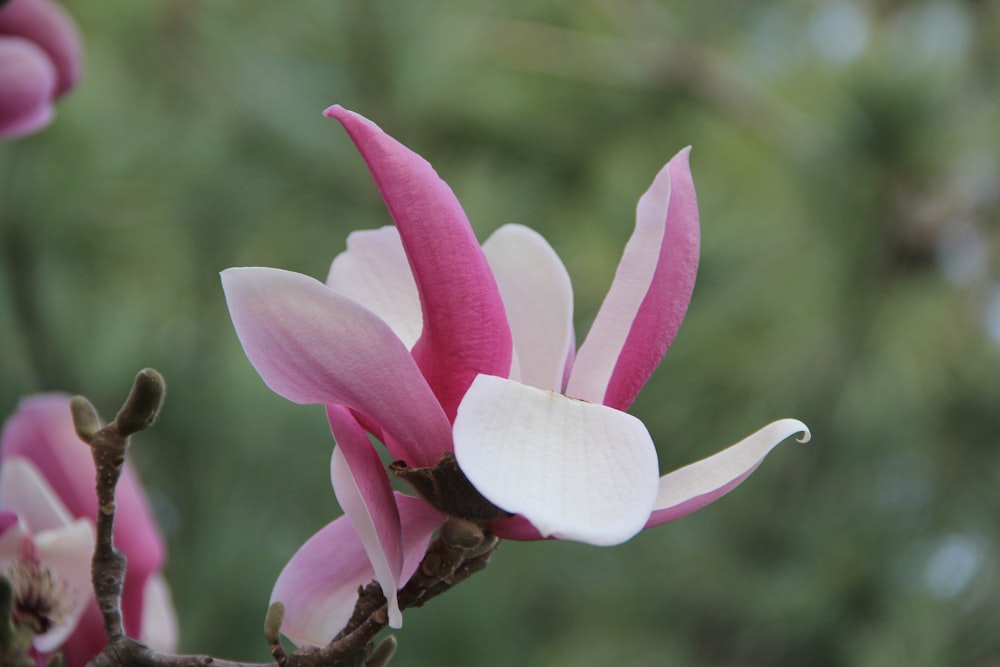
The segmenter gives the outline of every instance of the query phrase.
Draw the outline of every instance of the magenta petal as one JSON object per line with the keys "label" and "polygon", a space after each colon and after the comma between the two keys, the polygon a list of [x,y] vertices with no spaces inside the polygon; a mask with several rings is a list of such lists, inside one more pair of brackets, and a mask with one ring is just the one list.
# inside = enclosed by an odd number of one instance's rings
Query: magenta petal
{"label": "magenta petal", "polygon": [[40,47],[25,39],[0,37],[0,137],[13,137],[37,131],[49,123],[53,115],[51,102],[56,84],[56,73],[50,61]]}
{"label": "magenta petal", "polygon": [[334,449],[331,464],[331,476],[337,499],[354,526],[388,602],[389,625],[397,629],[402,623],[396,597],[397,587],[403,565],[403,555],[399,514],[384,466],[361,427],[346,408],[339,406],[328,406],[327,411],[332,431],[338,447]]}
{"label": "magenta petal", "polygon": [[500,538],[518,541],[536,541],[550,539],[542,535],[537,528],[534,527],[529,520],[520,514],[509,517],[493,521],[488,524],[489,530]]}
{"label": "magenta petal", "polygon": [[222,272],[222,280],[234,326],[248,358],[267,385],[278,394],[295,402],[309,404],[340,404],[357,411],[381,427],[386,444],[393,456],[415,466],[432,466],[451,446],[450,424],[406,348],[386,323],[362,306],[313,279],[297,273],[267,268],[233,268]]}
{"label": "magenta petal", "polygon": [[61,5],[50,0],[13,0],[0,10],[0,35],[16,35],[32,41],[43,49],[54,66],[57,76],[57,82],[53,95],[61,95],[75,85],[82,71],[83,51],[80,33],[71,17]]}
{"label": "magenta petal", "polygon": [[354,142],[369,168],[400,234],[419,291],[424,321],[423,333],[413,349],[413,356],[448,416],[452,420],[464,394],[478,373],[506,376],[510,371],[512,343],[502,301],[493,275],[462,208],[451,190],[427,161],[386,134],[374,123],[339,106],[332,106],[324,113],[339,120]]}
{"label": "magenta petal", "polygon": [[771,450],[790,436],[800,433],[799,442],[807,442],[810,438],[810,430],[801,422],[794,419],[782,419],[768,425],[726,449],[714,455],[676,470],[660,478],[658,496],[646,527],[651,527],[672,521],[708,505],[729,492],[741,483],[756,469]]}
{"label": "magenta petal", "polygon": [[85,610],[72,634],[60,647],[60,651],[63,655],[67,665],[84,665],[102,650],[105,645],[104,625],[102,616],[96,602],[92,602]]}
{"label": "magenta petal", "polygon": [[626,410],[661,360],[680,327],[692,294],[698,262],[700,232],[696,196],[688,162],[689,149],[685,149],[672,159],[658,174],[638,205],[635,231],[627,245],[612,285],[585,341],[578,352],[567,388],[567,395]]}
{"label": "magenta petal", "polygon": [[[96,474],[89,447],[76,436],[69,406],[69,397],[61,394],[40,394],[22,400],[17,411],[5,424],[0,447],[0,457],[4,460],[16,456],[24,457],[35,465],[50,484],[72,515],[97,520]],[[138,633],[140,628],[144,589],[147,578],[163,565],[165,549],[137,475],[127,462],[117,489],[118,509],[114,533],[116,544],[127,556],[129,565],[127,572],[123,598],[123,609],[127,632]]]}

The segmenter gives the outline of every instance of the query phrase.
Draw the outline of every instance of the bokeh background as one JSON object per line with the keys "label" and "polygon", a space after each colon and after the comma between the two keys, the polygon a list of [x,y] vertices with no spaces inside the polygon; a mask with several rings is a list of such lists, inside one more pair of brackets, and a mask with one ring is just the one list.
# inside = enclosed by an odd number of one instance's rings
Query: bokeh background
{"label": "bokeh background", "polygon": [[814,429],[811,445],[783,444],[744,486],[711,507],[610,550],[569,543],[504,543],[487,571],[422,609],[408,612],[395,665],[1000,666],[1000,160],[1000,2],[841,1],[669,3],[655,0],[373,1],[151,0],[67,1],[87,37],[87,76],[48,131],[0,148],[0,413],[10,414],[23,393],[54,389],[85,393],[110,417],[141,367],[161,369],[170,388],[162,420],[135,443],[134,455],[169,541],[169,576],[181,615],[184,650],[266,661],[261,626],[270,588],[284,562],[309,535],[340,513],[327,479],[331,441],[321,408],[292,405],[268,391],[245,359],[231,328],[217,274],[230,265],[271,265],[322,277],[350,231],[389,224],[389,217],[359,157],[340,127],[320,112],[334,102],[361,112],[429,159],[460,197],[481,239],[508,221],[528,224],[544,234],[563,258],[575,283],[578,333],[586,333],[632,228],[635,202],[664,162],[689,143],[704,229],[701,269],[688,317],[667,357],[632,409],[651,429],[665,471],[708,455],[778,417],[799,417]]}

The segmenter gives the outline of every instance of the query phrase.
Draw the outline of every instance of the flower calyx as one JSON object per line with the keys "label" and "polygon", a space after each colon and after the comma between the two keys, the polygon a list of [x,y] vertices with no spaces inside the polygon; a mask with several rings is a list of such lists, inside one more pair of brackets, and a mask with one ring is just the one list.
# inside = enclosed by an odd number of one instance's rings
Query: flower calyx
{"label": "flower calyx", "polygon": [[477,522],[484,522],[507,517],[511,515],[488,501],[469,481],[459,467],[453,453],[445,453],[435,466],[421,467],[410,467],[403,461],[394,461],[388,468],[394,475],[407,481],[434,508],[450,516]]}

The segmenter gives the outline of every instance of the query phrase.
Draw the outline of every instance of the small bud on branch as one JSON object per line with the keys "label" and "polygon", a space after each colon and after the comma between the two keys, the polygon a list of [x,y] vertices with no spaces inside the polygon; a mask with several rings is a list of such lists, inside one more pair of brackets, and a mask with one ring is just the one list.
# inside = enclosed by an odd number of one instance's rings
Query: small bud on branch
{"label": "small bud on branch", "polygon": [[70,400],[70,405],[74,426],[78,436],[85,442],[90,443],[100,430],[101,426],[100,420],[96,410],[89,400],[82,396],[73,396]]}
{"label": "small bud on branch", "polygon": [[264,627],[265,637],[269,644],[271,653],[279,667],[283,667],[287,661],[287,656],[280,642],[280,631],[284,618],[285,608],[283,603],[279,602],[274,602],[270,606],[265,617],[265,622]]}
{"label": "small bud on branch", "polygon": [[364,667],[385,667],[393,656],[396,650],[398,643],[394,635],[389,635],[380,642],[366,663]]}
{"label": "small bud on branch", "polygon": [[128,398],[116,416],[115,423],[122,435],[126,437],[148,427],[154,423],[158,416],[164,400],[166,389],[165,381],[157,371],[147,367],[137,374],[132,390]]}

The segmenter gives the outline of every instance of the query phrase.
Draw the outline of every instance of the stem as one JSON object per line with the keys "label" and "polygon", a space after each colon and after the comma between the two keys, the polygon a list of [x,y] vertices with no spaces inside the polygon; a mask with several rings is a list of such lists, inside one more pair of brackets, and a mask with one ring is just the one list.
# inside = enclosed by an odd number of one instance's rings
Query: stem
{"label": "stem", "polygon": [[[127,636],[122,624],[121,599],[126,569],[126,557],[114,547],[113,535],[116,510],[115,489],[120,477],[131,434],[148,427],[158,416],[166,388],[162,378],[156,370],[146,369],[138,374],[129,397],[113,422],[103,427],[92,404],[82,396],[72,397],[71,407],[75,428],[79,437],[90,445],[97,470],[97,491],[99,506],[96,547],[92,565],[92,582],[104,621],[107,643],[103,651],[89,662],[87,667],[265,667],[276,664],[280,667],[384,667],[395,649],[395,640],[391,636],[376,646],[373,638],[388,625],[387,601],[376,581],[361,588],[354,612],[346,627],[325,648],[305,647],[287,655],[278,638],[283,610],[279,605],[272,605],[265,621],[265,635],[276,663],[229,661],[205,655],[176,655],[158,652]],[[499,541],[472,520],[451,518],[444,525],[426,553],[418,570],[398,595],[400,609],[418,607],[485,568]]]}
{"label": "stem", "polygon": [[126,557],[114,547],[113,535],[116,512],[115,490],[121,475],[130,435],[151,424],[157,416],[165,394],[165,384],[159,373],[152,369],[145,369],[137,375],[128,398],[113,422],[100,429],[96,411],[86,398],[78,396],[71,399],[71,408],[77,433],[91,448],[96,470],[96,487],[98,499],[97,536],[92,565],[92,582],[99,608],[102,614],[109,646],[125,636],[121,610],[121,601],[126,569]]}

